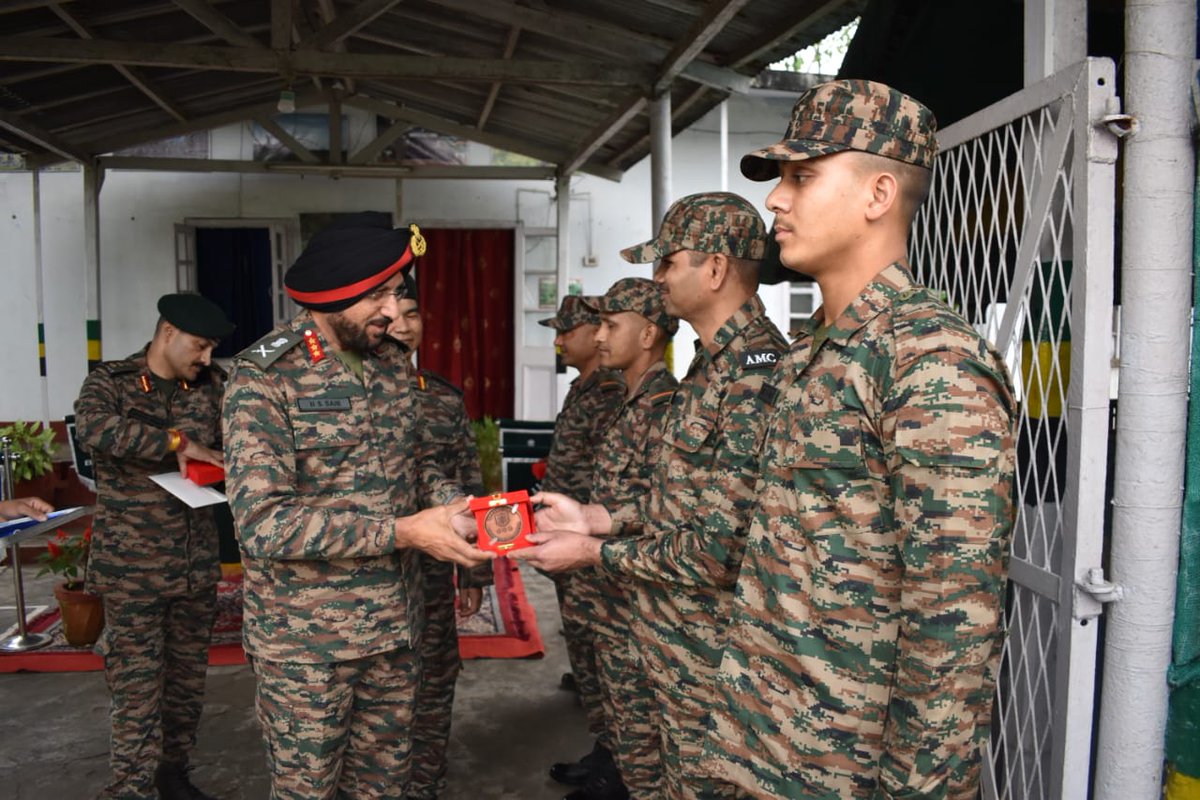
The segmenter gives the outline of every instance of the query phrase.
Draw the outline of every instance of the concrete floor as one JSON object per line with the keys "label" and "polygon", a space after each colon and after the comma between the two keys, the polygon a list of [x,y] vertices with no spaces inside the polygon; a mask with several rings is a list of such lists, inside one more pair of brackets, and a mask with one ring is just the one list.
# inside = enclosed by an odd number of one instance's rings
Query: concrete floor
{"label": "concrete floor", "polygon": [[[545,777],[550,762],[577,757],[592,748],[575,694],[558,689],[559,676],[568,669],[552,582],[525,567],[521,572],[547,648],[544,660],[475,660],[467,662],[458,683],[449,756],[450,774],[445,800],[538,800],[562,797],[568,790]],[[57,800],[61,798],[95,798],[108,776],[108,700],[102,672],[0,674],[0,797],[15,800]],[[253,712],[254,678],[248,666],[210,668],[193,774],[195,785],[222,799],[264,800],[270,794],[262,743]],[[27,604],[52,603],[53,577],[33,578],[36,567],[24,567]],[[12,575],[8,567],[0,568],[0,631],[15,623]]]}

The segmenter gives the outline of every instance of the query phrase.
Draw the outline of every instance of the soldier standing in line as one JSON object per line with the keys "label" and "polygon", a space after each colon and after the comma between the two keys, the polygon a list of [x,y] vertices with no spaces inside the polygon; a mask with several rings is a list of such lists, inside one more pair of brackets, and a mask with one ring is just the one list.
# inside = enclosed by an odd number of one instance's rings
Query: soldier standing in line
{"label": "soldier standing in line", "polygon": [[365,213],[350,216],[318,232],[285,276],[286,290],[306,310],[236,356],[224,408],[227,483],[245,567],[244,641],[257,678],[256,707],[265,738],[274,800],[404,798],[409,778],[413,716],[423,611],[416,551],[473,567],[491,556],[466,543],[451,527],[451,518],[466,507],[465,501],[442,506],[460,495],[461,489],[443,476],[420,442],[421,421],[405,350],[385,335],[396,316],[403,272],[424,252],[425,242],[415,227],[393,230],[387,214]]}
{"label": "soldier standing in line", "polygon": [[1002,357],[933,292],[914,283],[907,261],[908,229],[929,188],[936,149],[934,115],[918,101],[882,84],[844,79],[815,87],[800,97],[783,141],[743,157],[741,170],[750,180],[779,180],[768,196],[784,266],[816,278],[825,302],[799,334],[765,393],[771,410],[762,458],[762,477],[722,659],[707,767],[746,796],[804,798],[977,798],[981,747],[989,734],[993,688],[1003,640],[1001,617],[1009,536],[1013,522],[1014,424],[1016,404]]}
{"label": "soldier standing in line", "polygon": [[[626,398],[619,415],[605,435],[595,460],[591,501],[609,508],[637,509],[644,504],[658,461],[665,419],[678,382],[664,361],[665,348],[678,328],[678,320],[667,313],[657,286],[648,279],[624,278],[615,283],[592,309],[601,313],[601,323],[596,337],[602,367],[621,370],[626,388]],[[660,741],[661,713],[633,636],[629,596],[618,582],[602,572],[594,572],[590,578],[576,578],[588,588],[589,618],[594,635],[603,698],[616,764],[614,769],[593,771],[583,789],[567,795],[567,800],[657,800],[661,795]],[[639,537],[643,531],[640,514],[633,514],[614,527],[614,536]]]}
{"label": "soldier standing in line", "polygon": [[77,436],[94,459],[98,500],[87,572],[87,589],[102,596],[106,623],[97,650],[102,654],[111,701],[110,779],[102,798],[207,798],[188,778],[189,760],[202,710],[207,663],[219,581],[218,534],[211,508],[192,509],[149,480],[149,476],[185,468],[190,459],[221,465],[220,408],[226,375],[210,361],[213,348],[235,329],[218,306],[198,295],[170,294],[157,301],[160,317],[150,344],[127,359],[102,363],[87,376],[75,405]]}
{"label": "soldier standing in line", "polygon": [[[447,768],[446,751],[450,734],[456,681],[462,667],[457,635],[454,564],[419,554],[425,605],[425,626],[420,641],[421,670],[412,735],[412,769],[407,796],[411,800],[435,800],[444,791]],[[484,493],[475,436],[464,404],[462,391],[437,373],[411,365],[423,338],[423,324],[418,301],[418,285],[410,272],[404,276],[404,292],[398,303],[398,315],[387,332],[407,350],[421,408],[421,420],[441,472],[470,496]],[[458,598],[457,613],[466,618],[480,609],[483,587],[493,584],[492,564],[488,562],[474,569],[459,569],[457,575]]]}
{"label": "soldier standing in line", "polygon": [[669,208],[656,238],[621,252],[633,264],[658,260],[655,274],[668,312],[688,321],[699,335],[695,356],[674,397],[665,428],[662,455],[643,517],[647,535],[635,539],[602,540],[629,512],[593,504],[583,506],[560,495],[543,494],[534,499],[548,505],[538,513],[535,540],[545,544],[519,553],[541,569],[557,570],[595,564],[628,588],[635,608],[634,629],[646,671],[653,681],[663,712],[663,797],[692,799],[728,796],[728,791],[700,773],[707,714],[716,699],[712,682],[719,660],[723,632],[742,555],[746,525],[756,494],[758,456],[764,425],[760,394],[786,345],[757,295],[759,265],[765,251],[765,226],[752,204],[733,193],[690,194]]}
{"label": "soldier standing in line", "polygon": [[[603,435],[619,411],[624,398],[624,386],[618,373],[601,368],[595,337],[601,319],[596,312],[587,309],[581,296],[565,296],[556,315],[538,323],[556,330],[555,344],[560,350],[563,363],[578,370],[557,417],[542,490],[560,493],[582,503],[590,498],[593,464]],[[593,750],[578,761],[554,763],[549,774],[554,780],[570,785],[581,785],[587,778],[589,765],[612,766],[611,743],[605,719],[592,633],[589,629],[586,612],[579,605],[579,596],[572,590],[576,574],[554,575],[571,672],[563,676],[563,687],[577,689],[587,718],[589,732],[597,738]]]}

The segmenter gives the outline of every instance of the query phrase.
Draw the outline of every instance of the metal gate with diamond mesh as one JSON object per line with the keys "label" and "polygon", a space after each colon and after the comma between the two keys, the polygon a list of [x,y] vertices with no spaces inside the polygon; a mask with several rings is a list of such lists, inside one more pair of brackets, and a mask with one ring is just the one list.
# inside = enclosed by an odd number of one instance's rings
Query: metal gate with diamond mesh
{"label": "metal gate with diamond mesh", "polygon": [[937,290],[1005,354],[1022,405],[1018,437],[1018,518],[1013,534],[1006,616],[1009,634],[1003,653],[983,780],[986,799],[1087,798],[1089,784],[1100,593],[1109,423],[1116,140],[1102,119],[1116,109],[1114,66],[1109,60],[1090,58],[941,131],[932,193],[913,226],[910,253],[918,281]]}

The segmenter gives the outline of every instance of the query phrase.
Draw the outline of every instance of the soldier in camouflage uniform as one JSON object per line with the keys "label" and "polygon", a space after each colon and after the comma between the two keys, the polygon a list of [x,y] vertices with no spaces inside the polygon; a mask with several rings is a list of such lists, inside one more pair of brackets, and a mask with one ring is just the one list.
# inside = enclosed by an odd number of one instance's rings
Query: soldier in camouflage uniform
{"label": "soldier in camouflage uniform", "polygon": [[[559,569],[594,563],[628,587],[635,607],[634,630],[646,670],[654,683],[663,711],[663,796],[670,798],[710,798],[729,794],[700,773],[706,714],[715,700],[713,680],[719,659],[722,635],[741,558],[748,515],[753,506],[763,422],[760,394],[786,344],[757,297],[758,268],[765,251],[765,226],[751,203],[731,193],[705,193],[685,197],[670,207],[656,238],[621,253],[631,263],[660,260],[655,272],[668,311],[690,322],[699,337],[696,355],[674,397],[665,428],[662,456],[646,506],[639,512],[647,534],[633,539],[602,540],[590,536],[537,534],[544,545],[524,552],[538,566]],[[634,515],[627,510],[609,510],[595,504],[581,507],[558,496],[541,496],[548,508],[538,513],[539,530],[565,530],[605,535]]]}
{"label": "soldier in camouflage uniform", "polygon": [[752,180],[780,179],[768,197],[785,266],[816,278],[825,302],[796,339],[765,392],[770,410],[760,485],[721,665],[708,765],[746,796],[802,798],[976,798],[981,748],[989,732],[991,702],[1002,641],[1001,617],[1008,541],[1013,519],[1014,399],[1005,365],[997,352],[932,292],[914,284],[905,258],[909,225],[928,188],[936,148],[934,116],[921,103],[882,84],[858,80],[826,83],[800,96],[784,141],[743,157],[741,171]]}
{"label": "soldier in camouflage uniform", "polygon": [[[444,789],[447,769],[446,750],[450,734],[455,686],[462,665],[458,646],[455,591],[455,565],[420,553],[425,609],[425,626],[420,641],[421,671],[412,736],[412,768],[407,797],[411,800],[435,800]],[[436,372],[414,368],[415,394],[421,405],[421,416],[433,454],[442,473],[460,486],[465,493],[479,496],[484,490],[474,432],[466,412],[462,391]],[[404,279],[405,292],[388,334],[406,348],[411,362],[423,339],[423,325],[419,307],[417,285],[410,272]],[[494,582],[490,561],[473,570],[458,569],[458,615],[470,616],[480,609],[483,588]]]}
{"label": "soldier in camouflage uniform", "polygon": [[[564,297],[556,316],[538,322],[557,331],[555,341],[565,365],[577,369],[580,373],[573,381],[557,418],[542,489],[563,494],[580,502],[587,502],[590,496],[594,459],[604,433],[619,411],[624,398],[624,386],[618,373],[600,367],[595,335],[601,320],[596,312],[587,309],[581,297],[569,295]],[[585,758],[589,764],[611,765],[611,742],[605,719],[593,638],[579,594],[573,590],[575,574],[554,575],[572,675],[587,717],[589,732],[596,737],[595,748]],[[578,762],[557,762],[550,769],[551,778],[570,785],[582,785],[588,775],[582,759]]]}
{"label": "soldier in camouflage uniform", "polygon": [[417,551],[470,566],[489,558],[450,529],[451,517],[467,504],[440,505],[461,494],[458,485],[442,476],[420,437],[422,426],[406,351],[384,335],[397,314],[403,272],[426,248],[417,228],[392,230],[389,215],[368,213],[350,216],[317,233],[284,278],[288,294],[307,309],[236,357],[223,412],[228,487],[243,557],[245,606],[244,638],[257,678],[256,706],[266,742],[274,800],[326,798],[404,798],[407,788],[423,611]]}
{"label": "soldier in camouflage uniform", "polygon": [[220,578],[217,529],[211,508],[192,509],[149,480],[149,476],[186,468],[188,459],[221,465],[220,409],[225,374],[210,361],[213,347],[234,328],[217,306],[197,295],[166,295],[157,302],[161,317],[148,347],[124,360],[103,362],[86,377],[75,406],[78,441],[94,458],[98,499],[87,571],[87,590],[102,596],[106,623],[98,649],[103,656],[111,703],[110,779],[102,798],[207,798],[189,782],[187,768],[202,708],[209,645],[216,606],[216,587]]}
{"label": "soldier in camouflage uniform", "polygon": [[[614,283],[593,309],[602,314],[597,339],[602,367],[620,369],[627,389],[622,411],[603,437],[594,468],[591,501],[608,508],[637,508],[643,497],[649,492],[660,449],[665,418],[678,383],[663,359],[668,340],[678,329],[678,320],[667,314],[658,288],[649,279],[627,278]],[[597,573],[585,582],[606,715],[619,776],[601,770],[592,775],[579,796],[591,800],[625,797],[653,800],[661,796],[660,740],[661,714],[633,636],[631,600],[620,584],[609,575]],[[619,528],[619,536],[633,537],[642,535],[641,519],[635,517]]]}

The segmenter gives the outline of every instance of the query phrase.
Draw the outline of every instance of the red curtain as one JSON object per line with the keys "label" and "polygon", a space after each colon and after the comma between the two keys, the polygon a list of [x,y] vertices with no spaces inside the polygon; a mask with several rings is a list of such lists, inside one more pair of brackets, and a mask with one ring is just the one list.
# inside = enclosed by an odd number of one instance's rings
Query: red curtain
{"label": "red curtain", "polygon": [[425,333],[418,353],[419,365],[440,374],[463,389],[467,412],[471,416],[513,417],[514,375],[514,232],[510,230],[421,229],[429,247],[416,268]]}

